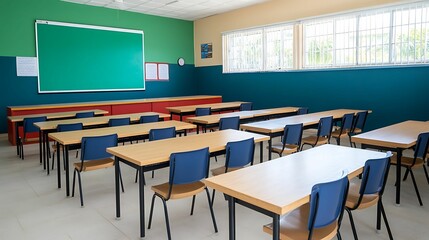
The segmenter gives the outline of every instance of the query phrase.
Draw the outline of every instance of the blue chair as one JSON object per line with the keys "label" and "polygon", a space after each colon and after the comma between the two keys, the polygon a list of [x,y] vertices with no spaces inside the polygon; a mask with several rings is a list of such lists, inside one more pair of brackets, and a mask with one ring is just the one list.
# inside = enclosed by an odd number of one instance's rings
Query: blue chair
{"label": "blue chair", "polygon": [[303,107],[301,109],[300,107],[297,111],[297,115],[299,115],[308,114],[309,110],[309,108]]}
{"label": "blue chair", "polygon": [[144,115],[146,116],[141,116],[140,119],[140,123],[147,123],[158,122],[159,120],[159,115]]}
{"label": "blue chair", "polygon": [[130,117],[125,117],[127,118],[115,118],[109,119],[108,126],[109,124],[109,127],[121,126],[130,125]]}
{"label": "blue chair", "polygon": [[[73,123],[69,124],[58,124],[57,127],[57,132],[62,132],[73,131],[82,130],[83,128],[83,124],[81,123]],[[56,150],[56,143],[57,145],[56,141],[53,145],[52,158],[52,169],[54,169],[55,160]],[[66,154],[63,150],[63,155]],[[78,155],[78,152],[75,154]],[[71,148],[73,148],[74,149],[72,145]],[[64,164],[64,168],[66,167]],[[78,147],[74,148],[77,149]],[[65,159],[65,157],[62,158]]]}
{"label": "blue chair", "polygon": [[[315,184],[312,188],[309,203],[303,205],[289,213],[281,217],[280,224],[280,239],[294,239],[298,240],[309,239],[331,239],[336,235],[338,239],[342,239],[339,230],[343,214],[349,183],[347,176],[344,176],[339,179],[331,182]],[[272,235],[272,223],[264,226],[263,231]]]}
{"label": "blue chair", "polygon": [[215,232],[218,232],[217,226],[213,210],[209,192],[207,188],[202,180],[208,176],[209,164],[209,147],[192,151],[171,154],[170,159],[170,166],[169,181],[160,185],[152,186],[154,193],[152,200],[149,219],[148,228],[149,230],[151,228],[154,205],[155,197],[159,197],[162,201],[164,207],[164,211],[167,231],[168,239],[171,239],[170,227],[167,207],[166,202],[171,199],[181,199],[193,196],[192,197],[191,215],[193,215],[196,194],[197,194],[205,190],[212,219]]}
{"label": "blue chair", "polygon": [[[250,138],[244,140],[232,142],[228,142],[226,146],[226,151],[225,149],[226,155],[225,166],[220,167],[212,170],[212,175],[215,176],[234,171],[243,168],[248,165],[253,165],[254,155],[255,144],[254,143],[254,138]],[[214,201],[215,191],[213,188],[212,199],[212,204]]]}
{"label": "blue chair", "polygon": [[343,118],[342,119],[340,128],[332,132],[331,137],[335,138],[337,142],[337,145],[340,145],[341,137],[344,136],[348,136],[350,141],[350,145],[352,145],[351,140],[351,135],[349,134],[352,130],[353,126],[354,113],[349,113],[351,114],[344,114]]}
{"label": "blue chair", "polygon": [[[355,117],[353,122],[353,126],[351,131],[349,134],[350,136],[358,134],[363,132],[363,131],[366,121],[368,115],[368,111],[361,111],[363,112],[358,112]],[[354,147],[356,147],[356,145],[357,144],[353,143]]]}
{"label": "blue chair", "polygon": [[388,231],[389,239],[393,239],[393,238],[387,219],[382,201],[382,197],[387,179],[390,166],[390,158],[391,154],[389,151],[385,158],[367,160],[364,167],[362,179],[360,183],[354,183],[352,182],[350,186],[345,209],[348,213],[352,228],[354,239],[358,239],[356,230],[352,215],[352,211],[360,209],[364,209],[372,206],[377,205],[377,230],[380,230],[381,221],[380,216],[380,212],[383,216],[384,222]]}
{"label": "blue chair", "polygon": [[93,112],[78,112],[80,113],[76,113],[75,118],[87,118],[94,117],[95,115],[95,113]]}
{"label": "blue chair", "polygon": [[[423,168],[426,178],[426,179],[429,184],[429,179],[427,171],[425,164],[428,151],[429,143],[429,132],[419,134],[414,151],[414,157],[408,157],[402,156],[401,161],[401,166],[396,167],[404,167],[406,170],[403,180],[405,181],[410,173],[413,183],[418,199],[420,205],[423,205],[413,172],[413,169],[419,168]],[[393,165],[398,165],[397,161],[397,157],[396,155],[392,157],[391,164]]]}
{"label": "blue chair", "polygon": [[333,117],[331,116],[329,117],[325,117],[320,119],[319,121],[317,133],[315,136],[309,136],[302,139],[302,142],[301,151],[305,144],[306,145],[310,145],[313,147],[320,145],[329,143],[332,131],[333,123]]}
{"label": "blue chair", "polygon": [[[77,172],[79,186],[80,198],[81,206],[84,207],[81,179],[81,172],[91,171],[106,168],[114,166],[114,159],[111,159],[112,155],[105,150],[108,148],[117,146],[117,134],[113,134],[111,135],[99,136],[87,137],[83,137],[81,143],[81,161],[74,164],[74,170],[72,192],[72,197],[74,197],[75,183],[76,174]],[[124,188],[120,171],[119,172],[120,179],[122,190],[124,193]]]}
{"label": "blue chair", "polygon": [[240,106],[240,111],[251,111],[253,108],[253,104],[250,102],[246,102],[248,103],[241,103]]}
{"label": "blue chair", "polygon": [[196,108],[195,111],[195,116],[204,116],[211,115],[211,108],[209,107],[205,108]]}
{"label": "blue chair", "polygon": [[234,116],[236,117],[230,117],[220,118],[219,125],[219,130],[223,130],[230,129],[239,130],[239,126],[240,120],[239,116]]}
{"label": "blue chair", "polygon": [[[154,129],[150,129],[149,134],[149,141],[162,140],[162,139],[175,138],[176,136],[176,131],[175,127],[170,127],[168,128]],[[135,181],[137,184],[138,176],[138,171],[136,171]],[[152,171],[152,178],[154,178],[154,171]],[[144,182],[145,184],[145,180],[143,180]],[[143,177],[144,179],[144,174]]]}
{"label": "blue chair", "polygon": [[271,150],[273,152],[274,152],[278,153],[280,157],[284,154],[291,154],[299,151],[301,144],[302,135],[303,131],[303,125],[302,123],[300,124],[287,125],[284,127],[284,131],[282,139],[280,144],[273,144]]}
{"label": "blue chair", "polygon": [[39,132],[39,128],[35,126],[34,127],[34,123],[47,121],[47,117],[45,116],[41,116],[43,117],[36,117],[24,118],[23,121],[23,138],[19,137],[19,142],[16,144],[19,144],[19,154],[22,160],[23,158],[24,160],[24,152],[23,145],[26,143],[39,141],[39,138],[28,138],[28,134],[34,133],[38,133]]}

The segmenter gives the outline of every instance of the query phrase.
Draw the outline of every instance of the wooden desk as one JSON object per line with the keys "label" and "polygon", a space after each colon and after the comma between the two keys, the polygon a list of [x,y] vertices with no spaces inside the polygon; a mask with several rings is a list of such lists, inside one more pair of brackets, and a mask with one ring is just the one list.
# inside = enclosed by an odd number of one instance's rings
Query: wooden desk
{"label": "wooden desk", "polygon": [[403,150],[413,147],[416,143],[418,135],[421,133],[429,131],[429,122],[417,121],[406,121],[368,132],[353,136],[351,138],[353,142],[357,143],[361,143],[362,148],[373,148],[382,150],[393,151],[397,153],[397,161],[398,165],[396,168],[396,203],[400,205],[400,201],[401,175],[401,159]]}
{"label": "wooden desk", "polygon": [[[34,125],[39,128],[40,137],[41,141],[39,141],[39,151],[40,161],[44,160],[43,161],[45,167],[47,161],[49,167],[49,157],[47,156],[49,152],[49,138],[46,136],[51,132],[55,132],[59,124],[65,124],[82,123],[84,128],[88,128],[107,127],[108,125],[109,119],[130,117],[130,121],[135,123],[139,123],[140,116],[155,115],[159,115],[160,119],[168,118],[170,116],[164,113],[150,112],[144,112],[142,113],[127,114],[117,115],[112,115],[101,117],[80,118],[66,119],[62,120],[50,121],[35,123]],[[50,171],[48,166],[47,171],[48,176]]]}
{"label": "wooden desk", "polygon": [[[160,128],[175,127],[177,131],[185,131],[186,136],[186,130],[194,129],[197,127],[193,124],[172,120],[174,121],[167,121],[150,123],[140,124],[136,124],[124,126],[100,128],[66,132],[61,132],[49,133],[48,137],[56,141],[57,143],[57,164],[58,184],[58,188],[61,188],[61,178],[60,155],[60,147],[63,146],[66,153],[68,152],[70,146],[80,144],[82,137],[106,135],[113,134],[117,134],[119,139],[125,138],[147,136],[150,130]],[[68,154],[65,154],[66,176],[66,196],[70,196],[69,175],[69,161]],[[133,146],[140,146],[140,144],[133,144]],[[48,164],[49,167],[49,161]]]}
{"label": "wooden desk", "polygon": [[[237,141],[247,139],[253,137],[256,143],[259,142],[262,150],[262,141],[267,141],[269,138],[263,135],[234,130],[223,130],[204,134],[194,135],[183,137],[143,143],[116,147],[107,149],[107,151],[115,156],[115,180],[116,202],[116,217],[120,219],[120,202],[119,179],[118,170],[120,161],[138,170],[141,177],[144,172],[153,170],[154,164],[164,164],[169,165],[169,160],[171,153],[187,151],[208,147],[211,155],[222,153],[225,149],[227,143],[231,141]],[[143,178],[140,178],[139,185],[140,217],[140,236],[145,237],[145,216],[144,193],[144,185]]]}
{"label": "wooden desk", "polygon": [[205,182],[207,186],[224,193],[228,196],[229,216],[229,240],[235,239],[235,202],[255,210],[273,218],[273,239],[279,239],[279,222],[280,216],[292,211],[302,205],[309,202],[309,197],[313,186],[318,183],[330,181],[340,178],[343,170],[346,170],[350,179],[361,173],[366,160],[371,159],[385,157],[385,153],[333,145],[327,144],[283,157],[267,162],[217,176],[206,179]]}
{"label": "wooden desk", "polygon": [[[39,117],[41,117],[46,116],[48,121],[53,120],[75,118],[76,113],[85,112],[93,112],[97,116],[108,114],[109,112],[104,110],[94,109],[92,110],[76,111],[60,112],[41,114],[34,114],[15,116],[8,116],[8,120],[15,125],[15,139],[17,150],[17,155],[19,155],[19,127],[24,125],[23,124],[24,118]],[[42,138],[41,134],[39,134],[39,142],[40,144]],[[39,150],[41,150],[41,145],[39,145]],[[40,158],[40,163],[42,163],[42,158]]]}
{"label": "wooden desk", "polygon": [[[272,138],[277,137],[282,135],[284,130],[285,125],[302,123],[305,128],[316,126],[322,117],[327,117],[332,116],[336,120],[340,120],[344,114],[353,113],[359,112],[364,110],[338,109],[337,110],[333,110],[313,113],[282,118],[275,119],[266,121],[257,122],[246,124],[242,124],[240,127],[241,129],[252,132],[265,134],[270,136],[269,145],[269,149],[271,149],[272,143]],[[269,151],[269,160],[272,156],[271,151]]]}
{"label": "wooden desk", "polygon": [[[267,118],[269,119],[275,117],[289,115],[296,114],[298,108],[294,107],[283,107],[281,108],[277,108],[257,110],[247,111],[234,112],[230,113],[216,114],[206,116],[192,117],[187,118],[186,122],[187,121],[202,127],[203,129],[207,129],[209,127],[214,127],[218,126],[221,118],[238,116],[242,122],[257,121],[255,120]],[[199,128],[197,128],[197,133],[199,132]]]}
{"label": "wooden desk", "polygon": [[183,116],[187,115],[191,115],[195,114],[196,107],[197,108],[205,108],[210,107],[212,112],[218,112],[232,110],[237,110],[239,109],[241,104],[246,102],[225,102],[221,103],[204,104],[196,105],[183,106],[169,107],[165,108],[170,112],[171,116],[172,119],[174,114],[175,115],[179,115],[180,117],[180,121],[184,120],[183,119]]}

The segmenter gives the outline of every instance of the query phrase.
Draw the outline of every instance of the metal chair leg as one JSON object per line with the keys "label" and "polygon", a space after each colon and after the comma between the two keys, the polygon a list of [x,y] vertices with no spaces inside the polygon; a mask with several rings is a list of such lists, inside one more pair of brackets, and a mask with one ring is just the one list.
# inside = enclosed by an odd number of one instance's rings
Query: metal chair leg
{"label": "metal chair leg", "polygon": [[413,183],[418,199],[418,200],[420,204],[420,206],[424,206],[423,205],[420,195],[415,179],[412,169],[409,170],[411,171],[409,171],[412,178]]}
{"label": "metal chair leg", "polygon": [[[139,176],[139,172],[140,171],[136,170],[135,181],[136,184]],[[143,178],[143,182],[145,186],[146,185],[145,180],[144,173],[141,174]]]}
{"label": "metal chair leg", "polygon": [[393,236],[388,222],[387,217],[385,212],[384,207],[380,198],[379,201],[380,208],[384,221],[385,224],[388,232],[389,238],[391,240],[393,240]]}
{"label": "metal chair leg", "polygon": [[427,170],[425,165],[423,165],[423,168],[425,173],[426,179],[429,185],[429,178]]}
{"label": "metal chair leg", "polygon": [[196,195],[194,195],[192,199],[191,210],[190,214],[192,217],[193,213],[195,204]]}
{"label": "metal chair leg", "polygon": [[358,238],[357,234],[356,229],[352,215],[351,210],[347,208],[344,209],[348,212],[346,213],[348,213],[351,225],[353,234],[355,240],[358,240]]}
{"label": "metal chair leg", "polygon": [[124,187],[122,177],[122,175],[119,167],[119,175],[121,187],[123,194],[124,192]]}
{"label": "metal chair leg", "polygon": [[213,189],[212,194],[212,201],[211,199],[212,204],[214,204],[215,194],[215,189]]}
{"label": "metal chair leg", "polygon": [[163,203],[164,209],[164,210],[166,225],[167,230],[168,240],[172,240],[171,239],[170,225],[169,222],[168,211],[167,207],[166,202],[162,197],[161,199]]}
{"label": "metal chair leg", "polygon": [[407,168],[403,178],[403,181],[406,181],[407,178],[409,173],[409,169]]}
{"label": "metal chair leg", "polygon": [[218,230],[215,217],[213,209],[213,204],[210,199],[210,195],[208,190],[206,187],[205,189],[208,201],[209,206],[212,219],[215,232],[216,232],[217,234]]}
{"label": "metal chair leg", "polygon": [[83,194],[82,187],[81,178],[80,171],[76,171],[78,176],[78,180],[79,186],[80,197],[81,207],[85,206],[84,205],[83,200]]}
{"label": "metal chair leg", "polygon": [[149,230],[151,227],[152,220],[154,205],[154,203],[156,195],[154,194],[152,198],[150,213],[149,217],[148,228]]}
{"label": "metal chair leg", "polygon": [[72,188],[72,197],[74,197],[75,188],[75,184],[76,172],[78,170],[74,169],[73,179]]}

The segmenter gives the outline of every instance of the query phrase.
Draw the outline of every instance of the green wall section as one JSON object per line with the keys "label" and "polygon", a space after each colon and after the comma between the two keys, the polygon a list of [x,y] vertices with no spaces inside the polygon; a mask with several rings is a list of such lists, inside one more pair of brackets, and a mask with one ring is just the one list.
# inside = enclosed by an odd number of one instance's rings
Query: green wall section
{"label": "green wall section", "polygon": [[132,29],[143,30],[145,35],[145,61],[150,62],[162,62],[175,63],[179,57],[183,57],[189,65],[194,63],[193,46],[193,22],[168,18],[154,16],[119,10],[78,4],[65,2],[58,0],[2,0],[0,3],[0,22],[2,23],[0,29],[0,56],[36,56],[35,43],[35,20],[46,20],[103,26]]}
{"label": "green wall section", "polygon": [[366,130],[382,127],[405,120],[429,120],[429,109],[427,105],[429,101],[429,67],[410,67],[388,68],[357,69],[339,70],[257,73],[223,74],[221,66],[196,68],[195,76],[198,81],[198,93],[203,94],[211,94],[222,95],[224,101],[240,100],[253,102],[256,109],[273,107],[290,106],[298,106],[309,107],[311,112],[340,108],[363,109],[369,109],[373,111],[369,116]]}

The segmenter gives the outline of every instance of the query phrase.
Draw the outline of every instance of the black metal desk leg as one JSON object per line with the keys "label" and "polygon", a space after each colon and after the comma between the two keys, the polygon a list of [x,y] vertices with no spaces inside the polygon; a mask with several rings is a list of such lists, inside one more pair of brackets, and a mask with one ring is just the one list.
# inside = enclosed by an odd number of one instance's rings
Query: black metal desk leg
{"label": "black metal desk leg", "polygon": [[64,158],[65,162],[64,165],[66,172],[66,196],[69,197],[70,195],[69,172],[69,146],[65,145],[64,148]]}
{"label": "black metal desk leg", "polygon": [[20,155],[20,146],[19,131],[19,124],[17,121],[15,124],[16,143],[17,149],[17,155],[21,156]]}
{"label": "black metal desk leg", "polygon": [[61,173],[60,156],[60,144],[58,143],[56,143],[56,147],[57,161],[57,173],[58,177],[57,175],[58,188],[61,188]]}
{"label": "black metal desk leg", "polygon": [[270,135],[270,139],[268,141],[268,160],[271,160],[272,158],[271,147],[272,149],[272,138]]}
{"label": "black metal desk leg", "polygon": [[233,197],[229,196],[227,196],[228,201],[229,215],[229,240],[234,240],[236,239],[236,235],[235,216],[235,200]]}
{"label": "black metal desk leg", "polygon": [[119,180],[119,170],[120,172],[119,165],[119,158],[117,157],[115,157],[115,187],[116,205],[116,219],[120,219],[121,215],[120,208],[120,197]]}
{"label": "black metal desk leg", "polygon": [[396,150],[397,154],[397,159],[396,176],[396,204],[399,205],[400,203],[400,199],[401,181],[401,163],[402,153],[402,149],[398,149]]}
{"label": "black metal desk leg", "polygon": [[180,121],[182,121],[183,115],[184,114],[180,113]]}
{"label": "black metal desk leg", "polygon": [[140,210],[140,236],[141,238],[145,237],[145,213],[144,194],[144,184],[145,184],[143,175],[144,173],[144,167],[140,167],[139,170],[139,192]]}
{"label": "black metal desk leg", "polygon": [[263,143],[261,140],[260,145],[260,163],[264,162],[263,161]]}
{"label": "black metal desk leg", "polygon": [[[39,153],[40,163],[42,163],[43,155],[43,145],[44,143],[43,134],[41,130],[39,130]],[[43,163],[44,169],[46,169],[46,163],[44,160]]]}
{"label": "black metal desk leg", "polygon": [[47,132],[44,132],[42,131],[44,142],[42,149],[43,147],[43,157],[45,162],[46,160],[47,170],[47,175],[51,174],[50,173],[50,166],[49,162],[50,158],[49,153],[49,140]]}
{"label": "black metal desk leg", "polygon": [[280,216],[276,214],[276,215],[273,216],[273,240],[278,240],[280,239],[279,234],[280,236]]}

